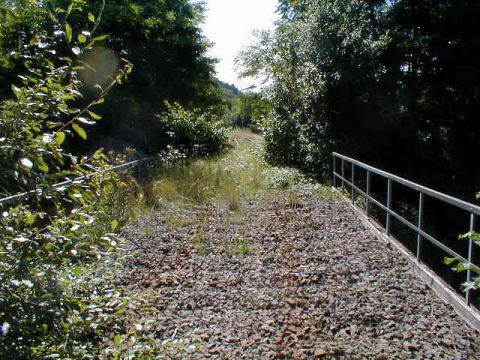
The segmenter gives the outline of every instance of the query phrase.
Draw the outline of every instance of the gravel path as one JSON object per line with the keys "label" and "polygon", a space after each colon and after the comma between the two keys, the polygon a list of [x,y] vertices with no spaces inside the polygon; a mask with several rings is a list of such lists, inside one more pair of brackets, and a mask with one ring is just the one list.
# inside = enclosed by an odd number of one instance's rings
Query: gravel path
{"label": "gravel path", "polygon": [[[289,208],[287,191],[242,206],[243,217],[216,205],[178,210],[186,221],[174,228],[168,226],[160,214],[133,224],[126,230],[127,238],[139,253],[123,281],[132,288],[149,288],[154,296],[152,303],[158,315],[145,326],[165,347],[165,358],[198,359],[208,358],[243,359],[311,359],[315,358],[378,359],[479,359],[478,334],[470,329],[447,305],[414,276],[407,264],[396,251],[377,239],[361,222],[350,208],[337,199],[321,197],[315,190],[306,190],[301,196],[298,208]],[[148,229],[147,235],[139,233],[139,229]]]}

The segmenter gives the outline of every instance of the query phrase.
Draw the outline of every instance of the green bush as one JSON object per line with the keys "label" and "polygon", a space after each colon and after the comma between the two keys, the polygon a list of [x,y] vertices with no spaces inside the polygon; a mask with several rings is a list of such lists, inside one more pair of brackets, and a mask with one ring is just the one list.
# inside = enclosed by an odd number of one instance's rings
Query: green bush
{"label": "green bush", "polygon": [[[114,274],[119,261],[116,251],[121,242],[115,233],[128,217],[124,204],[129,200],[133,183],[131,176],[112,173],[104,173],[83,183],[75,182],[68,186],[52,189],[52,185],[66,178],[74,178],[93,171],[106,169],[110,166],[108,157],[98,151],[88,157],[76,157],[64,148],[69,141],[87,139],[87,126],[92,127],[100,117],[93,111],[113,86],[124,79],[132,67],[126,62],[110,82],[88,100],[83,98],[82,84],[78,79],[78,72],[82,69],[76,61],[76,56],[94,49],[99,38],[93,37],[93,31],[75,35],[67,22],[70,9],[52,15],[52,20],[61,15],[55,35],[37,35],[36,42],[31,42],[32,47],[41,42],[43,49],[63,39],[72,55],[61,59],[62,65],[56,66],[46,60],[40,68],[27,63],[28,73],[21,77],[22,86],[12,86],[16,101],[3,101],[0,105],[0,196],[37,187],[44,189],[27,200],[14,204],[1,204],[0,216],[0,359],[72,358],[96,357],[101,349],[98,345],[129,332],[121,323],[119,315],[132,301],[107,280],[105,273]],[[91,27],[95,27],[94,15],[88,16]]]}
{"label": "green bush", "polygon": [[177,150],[189,157],[193,157],[208,156],[216,154],[223,150],[228,145],[228,137],[224,128],[219,118],[211,112],[198,110],[188,110],[177,104],[166,103],[167,111],[158,115],[154,133],[161,134],[151,141],[156,141],[158,147],[162,147],[163,144],[167,144]]}

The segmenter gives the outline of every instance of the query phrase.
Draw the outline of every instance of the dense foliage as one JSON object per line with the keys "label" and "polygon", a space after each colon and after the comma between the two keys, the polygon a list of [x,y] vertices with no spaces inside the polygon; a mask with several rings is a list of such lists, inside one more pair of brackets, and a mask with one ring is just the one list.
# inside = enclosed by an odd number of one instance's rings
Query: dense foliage
{"label": "dense foliage", "polygon": [[[125,208],[114,206],[116,198],[126,195],[119,190],[126,185],[117,175],[107,175],[89,182],[56,189],[52,192],[46,190],[59,179],[79,176],[94,169],[103,169],[108,166],[107,157],[98,151],[92,156],[79,158],[66,151],[63,145],[75,137],[87,139],[85,126],[93,125],[101,117],[92,111],[102,102],[109,89],[126,77],[132,67],[127,63],[123,64],[109,85],[82,107],[73,106],[82,95],[78,73],[81,69],[75,59],[76,55],[92,50],[97,40],[85,29],[83,47],[73,40],[73,33],[67,21],[70,14],[68,10],[57,23],[55,33],[38,35],[32,46],[46,43],[51,40],[64,41],[71,52],[71,56],[62,60],[63,64],[56,66],[39,54],[36,64],[25,62],[26,72],[21,78],[22,86],[12,86],[16,100],[4,100],[0,106],[0,128],[2,136],[0,146],[1,192],[5,194],[34,187],[46,188],[28,201],[4,207],[0,218],[0,320],[1,324],[0,353],[3,359],[24,359],[56,356],[63,358],[80,356],[93,351],[91,347],[113,324],[106,315],[111,309],[105,305],[102,311],[103,315],[87,310],[114,299],[106,295],[110,290],[105,288],[95,293],[99,282],[79,276],[87,270],[92,259],[99,259],[104,255],[113,260],[105,251],[117,244],[116,236],[112,233],[126,217]],[[91,17],[90,28],[95,26],[95,20]]]}
{"label": "dense foliage", "polygon": [[479,104],[480,82],[479,33],[477,27],[480,16],[480,4],[476,1],[468,1],[399,0],[393,1],[313,0],[285,1],[280,6],[281,17],[273,33],[258,33],[258,42],[241,55],[245,75],[260,75],[266,78],[266,92],[273,106],[270,129],[267,134],[267,150],[272,161],[294,165],[320,176],[326,176],[331,162],[330,151],[336,150],[443,190],[472,198],[478,186],[478,168],[468,165],[476,162],[476,150],[480,144],[480,128],[476,116]]}
{"label": "dense foliage", "polygon": [[[12,203],[0,203],[0,355],[1,359],[88,358],[130,358],[152,355],[157,346],[151,339],[143,339],[138,330],[143,326],[126,321],[124,314],[142,304],[134,294],[116,286],[115,273],[123,264],[122,240],[116,233],[131,216],[136,202],[142,193],[133,177],[128,172],[114,173],[103,171],[122,160],[123,156],[104,153],[98,146],[99,132],[114,123],[113,112],[119,111],[123,96],[116,86],[123,83],[134,88],[127,98],[148,101],[135,85],[131,64],[120,55],[146,57],[135,50],[114,52],[107,47],[108,36],[99,34],[100,25],[109,15],[108,6],[76,1],[69,3],[55,2],[18,1],[1,3],[0,70],[2,97],[0,104],[0,197],[34,189],[38,189],[30,198]],[[164,106],[163,102],[151,115],[153,120],[150,129],[142,128],[138,118],[133,123],[158,142],[150,151],[178,148],[187,156],[209,155],[221,150],[226,144],[226,136],[220,127],[216,111],[188,110],[177,104]],[[208,108],[208,94],[202,86],[216,86],[206,65],[205,74],[197,68],[190,76],[206,76],[198,85],[189,75],[174,77],[185,86],[185,106],[193,106],[199,99],[188,89],[195,88],[204,96]],[[56,183],[97,171],[101,172],[85,181],[75,181],[65,186],[53,187]],[[186,2],[180,1],[169,6],[185,13],[186,18],[193,17],[186,9],[194,9]],[[163,166],[171,155],[162,157],[156,166]],[[178,59],[170,59],[178,66],[187,66]],[[155,94],[158,89],[150,88],[149,95]],[[187,27],[195,24],[183,19]],[[116,38],[130,34],[132,28]],[[174,14],[170,13],[170,21],[176,20]],[[158,101],[169,96],[159,95]],[[179,37],[171,33],[162,36]],[[182,47],[175,44],[175,52]],[[154,136],[163,136],[159,142]]]}
{"label": "dense foliage", "polygon": [[223,117],[224,123],[230,127],[247,128],[260,132],[271,110],[269,102],[261,93],[251,92],[242,92],[233,85],[221,83],[223,95],[226,102],[225,106],[226,110]]}
{"label": "dense foliage", "polygon": [[156,141],[169,144],[188,158],[192,158],[216,154],[223,150],[228,142],[228,137],[222,122],[216,115],[207,112],[203,112],[199,109],[187,110],[178,104],[172,104],[166,103],[166,111],[158,115],[156,126],[156,132],[162,136],[154,140]]}
{"label": "dense foliage", "polygon": [[[221,116],[225,103],[213,71],[214,60],[205,55],[210,44],[202,37],[199,25],[202,21],[203,5],[185,0],[134,1],[129,0],[95,1],[73,0],[70,6],[70,2],[63,0],[29,1],[17,1],[14,7],[5,1],[7,10],[15,8],[16,16],[4,24],[0,38],[0,96],[10,96],[10,84],[17,81],[17,76],[24,71],[25,51],[18,52],[44,31],[56,31],[54,20],[50,16],[52,9],[70,7],[69,23],[73,32],[79,34],[78,41],[84,40],[81,32],[88,21],[82,13],[96,14],[103,8],[102,16],[95,30],[107,35],[100,40],[100,46],[90,53],[85,53],[81,60],[94,66],[95,70],[86,68],[80,75],[88,96],[95,95],[97,90],[93,86],[107,83],[118,67],[121,58],[127,59],[135,65],[127,86],[112,89],[105,104],[97,112],[105,118],[91,135],[88,143],[72,142],[74,149],[83,153],[95,150],[99,146],[117,150],[133,147],[143,152],[154,153],[166,149],[170,144],[157,141],[161,137],[168,140],[160,131],[162,127],[157,124],[158,115],[166,110],[165,101],[178,103],[186,109],[198,109]],[[49,53],[49,59],[56,64],[61,57],[68,55],[69,49],[60,42],[51,40],[39,46],[54,53]],[[37,49],[30,52],[31,61],[37,61]]]}

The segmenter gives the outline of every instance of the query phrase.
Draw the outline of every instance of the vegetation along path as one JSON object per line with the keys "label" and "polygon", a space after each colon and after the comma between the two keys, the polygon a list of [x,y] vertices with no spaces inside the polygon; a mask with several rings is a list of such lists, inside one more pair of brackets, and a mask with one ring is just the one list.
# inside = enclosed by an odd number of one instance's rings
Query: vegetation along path
{"label": "vegetation along path", "polygon": [[328,188],[309,181],[293,170],[269,167],[261,159],[261,138],[248,133],[236,133],[237,146],[224,157],[168,170],[150,187],[151,212],[125,228],[125,235],[136,253],[121,280],[128,288],[146,293],[145,298],[154,309],[154,315],[130,314],[162,347],[166,358],[283,358],[287,359],[336,358],[389,359],[393,358],[468,359],[478,358],[478,334],[468,328],[458,316],[417,278],[397,252],[378,240],[357,218],[352,210]]}

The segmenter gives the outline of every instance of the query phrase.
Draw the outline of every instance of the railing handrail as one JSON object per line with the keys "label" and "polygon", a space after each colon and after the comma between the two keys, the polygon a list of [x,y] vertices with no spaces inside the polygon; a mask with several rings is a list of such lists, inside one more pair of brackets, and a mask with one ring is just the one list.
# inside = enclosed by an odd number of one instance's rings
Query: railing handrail
{"label": "railing handrail", "polygon": [[27,191],[11,195],[0,199],[0,207],[13,202],[27,199],[32,196],[36,194],[41,194],[45,192],[52,192],[60,188],[71,185],[75,183],[82,183],[97,175],[104,173],[113,172],[117,172],[137,166],[142,163],[154,159],[151,157],[141,159],[118,165],[114,166],[110,168],[104,169],[94,172],[72,179],[67,180],[53,185],[47,189],[37,188]]}
{"label": "railing handrail", "polygon": [[[473,261],[473,249],[474,245],[472,233],[474,233],[476,217],[480,215],[480,207],[413,182],[398,176],[379,169],[354,159],[338,153],[333,152],[333,186],[336,187],[336,178],[342,181],[341,185],[343,189],[345,183],[351,187],[351,196],[352,202],[355,206],[355,193],[359,193],[366,198],[366,215],[370,218],[369,211],[370,202],[383,210],[386,214],[386,220],[385,225],[386,235],[390,237],[391,217],[393,217],[412,230],[416,232],[417,236],[417,242],[416,257],[418,262],[421,262],[422,246],[423,240],[427,240],[436,247],[441,249],[451,256],[459,259],[467,265],[466,281],[470,283],[472,276],[472,269],[480,273],[480,268]],[[470,225],[468,239],[468,255],[465,257],[426,232],[422,227],[423,222],[424,200],[425,195],[445,202],[456,207],[467,211],[470,218]],[[419,195],[418,208],[417,224],[414,224],[403,217],[392,209],[392,182],[396,182],[417,191]],[[378,174],[387,180],[387,196],[386,205],[371,196],[371,173]],[[366,170],[366,192],[355,185],[355,166]],[[345,162],[351,163],[351,181],[347,179],[345,173]],[[472,301],[472,292],[469,288],[466,292],[466,304],[470,305]],[[341,159],[341,174],[337,173],[336,165],[337,159]]]}
{"label": "railing handrail", "polygon": [[425,194],[453,205],[480,216],[480,206],[476,205],[454,197],[440,192],[419,184],[413,182],[401,177],[385,171],[379,169],[367,164],[341,154],[333,152],[333,156],[347,161],[359,166],[371,172],[387,178],[397,182],[412,189],[416,190]]}

